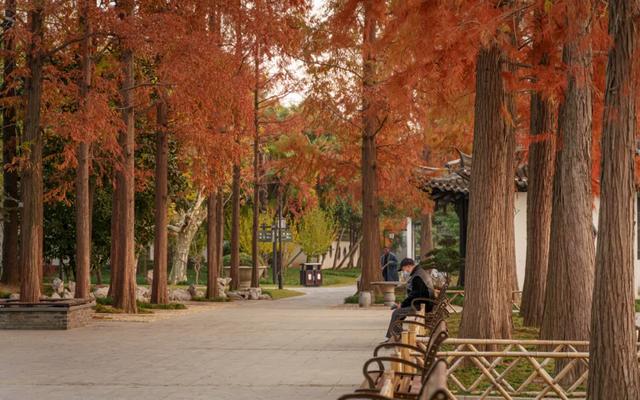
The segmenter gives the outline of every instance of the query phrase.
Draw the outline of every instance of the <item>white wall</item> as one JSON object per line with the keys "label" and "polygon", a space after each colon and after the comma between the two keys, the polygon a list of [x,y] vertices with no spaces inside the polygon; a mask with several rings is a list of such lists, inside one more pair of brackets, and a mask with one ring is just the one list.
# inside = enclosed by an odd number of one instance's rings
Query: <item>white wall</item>
{"label": "white wall", "polygon": [[[521,291],[523,287],[526,261],[526,247],[527,235],[526,228],[527,224],[526,211],[527,194],[518,192],[515,198],[515,213],[514,217],[515,231],[516,260],[517,266],[518,283]],[[637,206],[634,206],[634,231],[633,252],[635,267],[635,275],[634,279],[635,285],[636,297],[640,297],[640,260],[638,259],[637,238],[638,229],[637,226]],[[599,200],[597,197],[594,202],[593,213],[593,226],[597,228],[599,215]]]}

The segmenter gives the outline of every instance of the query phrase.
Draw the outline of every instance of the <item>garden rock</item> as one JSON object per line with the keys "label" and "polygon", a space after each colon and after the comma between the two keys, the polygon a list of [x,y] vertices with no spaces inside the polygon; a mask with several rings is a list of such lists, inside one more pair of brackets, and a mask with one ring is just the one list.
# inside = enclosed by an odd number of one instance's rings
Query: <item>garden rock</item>
{"label": "garden rock", "polygon": [[57,293],[54,292],[51,296],[50,299],[61,299],[61,296]]}
{"label": "garden rock", "polygon": [[68,285],[68,289],[70,291],[68,292],[75,293],[76,287],[76,283],[73,281],[69,281]]}
{"label": "garden rock", "polygon": [[190,301],[192,297],[190,293],[187,290],[183,289],[175,289],[169,292],[169,299],[172,301]]}
{"label": "garden rock", "polygon": [[251,300],[259,300],[262,293],[261,288],[249,288],[248,291],[248,298]]}
{"label": "garden rock", "polygon": [[70,292],[71,291],[65,289],[62,296],[63,299],[72,299],[74,298],[74,294]]}
{"label": "garden rock", "polygon": [[259,299],[262,300],[272,300],[271,296],[267,294],[263,294],[259,296]]}
{"label": "garden rock", "polygon": [[151,268],[148,272],[147,270],[147,285],[151,286],[152,283],[153,285],[153,271]]}
{"label": "garden rock", "polygon": [[97,298],[106,298],[108,294],[109,288],[110,287],[99,287],[95,289],[93,293],[96,299]]}
{"label": "garden rock", "polygon": [[136,297],[137,301],[144,302],[148,302],[150,298],[150,290],[146,287],[142,286],[138,286],[136,290]]}
{"label": "garden rock", "polygon": [[52,282],[52,286],[54,293],[62,294],[64,291],[64,282],[60,279],[58,278],[54,278]]}
{"label": "garden rock", "polygon": [[434,287],[438,288],[442,288],[446,283],[447,281],[447,277],[446,273],[440,272],[436,269],[431,269],[431,277],[433,281]]}
{"label": "garden rock", "polygon": [[191,298],[196,297],[198,296],[198,292],[196,286],[192,284],[188,287],[188,289],[187,290],[191,297]]}
{"label": "garden rock", "polygon": [[236,292],[228,292],[227,294],[229,298],[230,299],[235,301],[236,300],[245,300],[245,298],[243,296]]}
{"label": "garden rock", "polygon": [[20,298],[20,294],[18,293],[12,293],[9,297],[10,300],[19,300]]}

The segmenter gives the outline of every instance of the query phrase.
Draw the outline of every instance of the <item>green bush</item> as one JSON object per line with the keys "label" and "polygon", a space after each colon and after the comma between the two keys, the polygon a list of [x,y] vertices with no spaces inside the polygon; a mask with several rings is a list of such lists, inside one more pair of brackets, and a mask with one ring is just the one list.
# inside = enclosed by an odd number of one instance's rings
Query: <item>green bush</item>
{"label": "green bush", "polygon": [[[252,264],[252,258],[250,254],[244,253],[240,252],[242,253],[239,253],[240,259],[240,265],[247,266],[251,266]],[[231,264],[231,256],[230,254],[223,256],[223,265],[226,266],[230,266]]]}
{"label": "green bush", "polygon": [[194,297],[193,296],[192,301],[201,302],[229,302],[232,300],[228,298],[219,297],[215,297],[214,299],[209,299],[205,297],[199,296],[198,297]]}
{"label": "green bush", "polygon": [[0,289],[0,299],[6,299],[10,298],[11,293],[9,292],[1,291]]}

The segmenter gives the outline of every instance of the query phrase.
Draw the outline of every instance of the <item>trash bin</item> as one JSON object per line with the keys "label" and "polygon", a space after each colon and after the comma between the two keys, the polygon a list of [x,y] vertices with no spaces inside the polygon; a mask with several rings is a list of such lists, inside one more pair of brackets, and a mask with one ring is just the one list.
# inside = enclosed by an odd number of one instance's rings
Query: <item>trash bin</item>
{"label": "trash bin", "polygon": [[312,286],[322,286],[322,272],[320,263],[301,263],[300,278],[300,284],[307,287]]}

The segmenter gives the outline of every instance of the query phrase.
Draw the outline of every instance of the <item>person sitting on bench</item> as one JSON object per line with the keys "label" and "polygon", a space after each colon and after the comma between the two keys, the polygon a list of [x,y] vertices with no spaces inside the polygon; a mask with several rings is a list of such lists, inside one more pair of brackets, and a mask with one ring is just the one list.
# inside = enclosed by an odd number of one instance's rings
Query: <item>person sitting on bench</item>
{"label": "person sitting on bench", "polygon": [[[394,327],[394,323],[399,320],[403,320],[406,316],[414,311],[412,307],[412,300],[420,298],[425,298],[434,299],[434,289],[433,282],[428,272],[421,267],[416,265],[415,261],[410,258],[406,258],[401,261],[400,266],[402,273],[406,278],[407,284],[406,288],[407,292],[407,296],[401,304],[397,305],[392,314],[386,337],[396,336],[400,334],[401,327]],[[426,312],[430,312],[433,307],[433,303],[428,301],[417,301],[415,305],[418,310],[421,306],[421,304],[425,304]]]}

